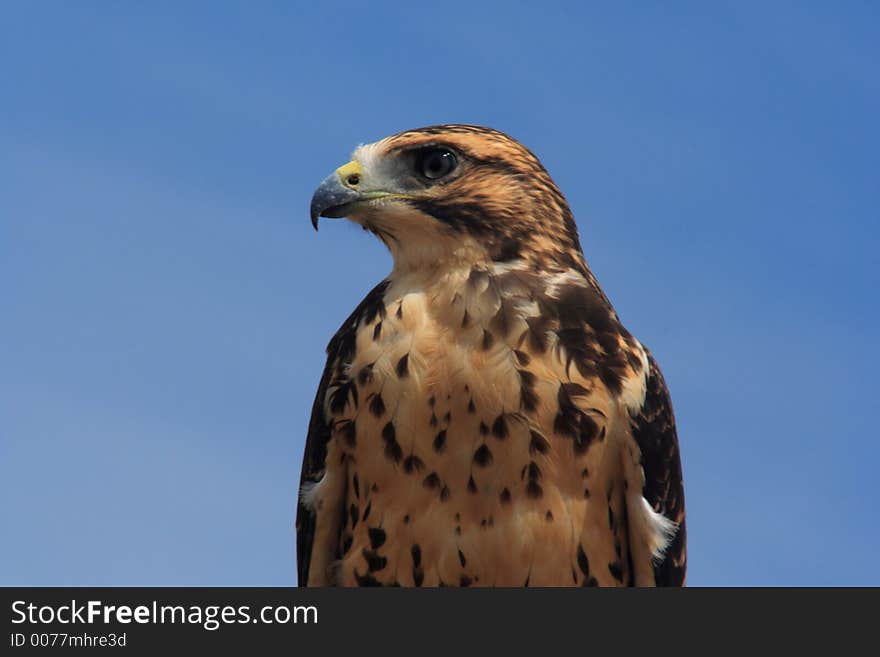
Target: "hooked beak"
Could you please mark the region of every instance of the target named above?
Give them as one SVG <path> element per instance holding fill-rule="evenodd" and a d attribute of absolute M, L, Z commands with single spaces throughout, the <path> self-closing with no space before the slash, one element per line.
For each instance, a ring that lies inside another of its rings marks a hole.
<path fill-rule="evenodd" d="M 319 186 L 313 194 L 310 207 L 310 214 L 313 227 L 317 230 L 319 217 L 339 218 L 344 216 L 354 203 L 365 200 L 365 196 L 357 189 L 363 179 L 363 173 L 359 164 L 353 161 L 341 167 L 327 177 Z"/>
<path fill-rule="evenodd" d="M 354 211 L 371 201 L 394 198 L 399 199 L 408 199 L 408 195 L 393 191 L 387 191 L 380 189 L 368 189 L 369 185 L 365 184 L 363 169 L 358 162 L 352 161 L 338 169 L 324 180 L 313 194 L 310 207 L 310 216 L 313 227 L 317 230 L 319 217 L 338 218 L 348 216 Z"/>

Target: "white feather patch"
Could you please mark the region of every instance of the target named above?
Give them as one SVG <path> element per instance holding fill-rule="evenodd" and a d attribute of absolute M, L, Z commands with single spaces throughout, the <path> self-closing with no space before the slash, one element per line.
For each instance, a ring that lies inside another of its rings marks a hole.
<path fill-rule="evenodd" d="M 326 481 L 326 473 L 321 479 L 315 482 L 304 482 L 300 488 L 300 503 L 307 509 L 316 513 L 320 506 L 322 490 Z"/>
<path fill-rule="evenodd" d="M 547 296 L 558 299 L 560 288 L 567 286 L 572 286 L 587 287 L 587 283 L 582 273 L 569 269 L 563 272 L 555 274 L 547 279 Z"/>
<path fill-rule="evenodd" d="M 627 508 L 634 511 L 634 526 L 636 533 L 645 541 L 654 560 L 659 563 L 664 557 L 666 551 L 678 530 L 678 524 L 660 513 L 655 512 L 648 502 L 643 496 L 635 494 L 630 496 Z"/>

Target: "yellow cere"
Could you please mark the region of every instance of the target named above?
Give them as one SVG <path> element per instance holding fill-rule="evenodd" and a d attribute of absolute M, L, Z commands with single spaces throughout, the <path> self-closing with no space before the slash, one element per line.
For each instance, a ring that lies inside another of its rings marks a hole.
<path fill-rule="evenodd" d="M 361 166 L 357 161 L 352 161 L 335 170 L 343 185 L 350 188 L 355 188 L 363 177 L 363 171 Z"/>

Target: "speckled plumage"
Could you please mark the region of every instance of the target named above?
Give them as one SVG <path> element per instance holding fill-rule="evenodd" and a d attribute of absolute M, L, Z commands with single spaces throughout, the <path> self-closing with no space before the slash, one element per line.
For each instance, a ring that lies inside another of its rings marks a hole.
<path fill-rule="evenodd" d="M 297 524 L 300 585 L 506 586 L 683 585 L 685 570 L 684 500 L 677 438 L 668 392 L 652 356 L 622 325 L 583 259 L 574 221 L 563 197 L 537 159 L 519 143 L 497 131 L 469 126 L 439 126 L 406 132 L 358 149 L 353 156 L 360 172 L 351 190 L 374 196 L 347 208 L 348 216 L 379 236 L 390 248 L 395 262 L 393 272 L 366 297 L 329 343 L 327 366 L 315 400 L 306 447 Z M 423 180 L 410 172 L 414 155 L 429 147 L 449 148 L 457 157 L 457 168 L 441 181 Z"/>

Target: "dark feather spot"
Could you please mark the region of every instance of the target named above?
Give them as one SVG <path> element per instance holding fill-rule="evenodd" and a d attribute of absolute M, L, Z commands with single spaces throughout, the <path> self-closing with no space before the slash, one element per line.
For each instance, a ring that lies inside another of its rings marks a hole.
<path fill-rule="evenodd" d="M 380 321 L 375 325 L 372 336 L 374 341 L 378 341 L 381 335 L 382 326 L 382 322 Z"/>
<path fill-rule="evenodd" d="M 527 465 L 527 475 L 530 480 L 537 481 L 541 479 L 541 472 L 539 467 L 536 462 L 532 461 Z"/>
<path fill-rule="evenodd" d="M 545 516 L 545 520 L 548 522 L 552 522 L 554 518 L 553 513 L 549 510 L 548 509 Z"/>
<path fill-rule="evenodd" d="M 588 559 L 583 549 L 582 545 L 579 544 L 577 551 L 577 562 L 579 567 L 585 578 L 587 578 L 590 576 Z"/>
<path fill-rule="evenodd" d="M 430 489 L 435 489 L 441 486 L 441 481 L 439 477 L 436 472 L 431 472 L 423 481 L 423 486 Z"/>
<path fill-rule="evenodd" d="M 404 354 L 399 360 L 396 366 L 396 372 L 398 377 L 402 379 L 408 377 L 408 354 Z"/>
<path fill-rule="evenodd" d="M 387 558 L 378 554 L 377 552 L 364 548 L 362 551 L 362 555 L 367 563 L 369 572 L 376 572 L 384 569 L 387 565 Z"/>
<path fill-rule="evenodd" d="M 475 451 L 473 458 L 474 462 L 481 467 L 486 467 L 492 463 L 493 457 L 491 452 L 487 445 L 484 443 Z"/>
<path fill-rule="evenodd" d="M 500 494 L 500 502 L 503 504 L 507 504 L 511 503 L 511 494 L 508 488 L 504 488 Z"/>
<path fill-rule="evenodd" d="M 420 472 L 424 467 L 424 462 L 418 456 L 414 455 L 409 455 L 404 461 L 403 466 L 405 473 Z"/>
<path fill-rule="evenodd" d="M 342 434 L 344 438 L 347 445 L 353 449 L 356 445 L 356 429 L 355 420 L 350 420 L 345 423 L 343 427 Z"/>
<path fill-rule="evenodd" d="M 497 417 L 493 423 L 492 428 L 492 433 L 496 438 L 504 440 L 508 435 L 508 429 L 507 425 L 506 420 L 503 414 Z"/>
<path fill-rule="evenodd" d="M 469 587 L 472 581 L 471 578 L 465 575 L 462 575 L 460 579 L 460 586 L 463 587 Z"/>
<path fill-rule="evenodd" d="M 435 452 L 440 453 L 443 449 L 445 445 L 447 433 L 445 429 L 438 432 L 433 442 L 433 448 Z"/>
<path fill-rule="evenodd" d="M 403 455 L 402 448 L 396 440 L 396 433 L 395 428 L 392 422 L 387 422 L 382 431 L 382 437 L 385 443 L 385 448 L 384 452 L 386 457 L 396 463 L 399 463 Z"/>
<path fill-rule="evenodd" d="M 350 399 L 354 408 L 357 408 L 358 400 L 358 394 L 356 385 L 353 380 L 347 379 L 339 382 L 337 386 L 330 395 L 329 400 L 329 408 L 332 414 L 339 414 L 343 412 Z"/>
<path fill-rule="evenodd" d="M 350 518 L 353 530 L 355 528 L 359 519 L 359 509 L 355 504 L 351 504 L 349 508 Z"/>
<path fill-rule="evenodd" d="M 573 437 L 577 434 L 581 412 L 573 402 L 565 384 L 559 386 L 557 397 L 558 405 L 558 412 L 554 420 L 554 432 L 562 436 Z"/>
<path fill-rule="evenodd" d="M 421 549 L 419 544 L 413 544 L 411 548 L 411 554 L 413 562 L 414 567 L 419 567 L 421 564 Z"/>
<path fill-rule="evenodd" d="M 598 425 L 589 415 L 581 411 L 573 401 L 571 397 L 587 395 L 588 391 L 577 383 L 560 384 L 557 397 L 559 410 L 554 420 L 554 432 L 562 436 L 572 438 L 575 454 L 583 454 L 598 434 Z"/>
<path fill-rule="evenodd" d="M 359 498 L 359 478 L 356 472 L 353 476 L 353 486 L 356 498 Z"/>
<path fill-rule="evenodd" d="M 460 548 L 458 551 L 458 555 L 461 567 L 465 567 L 466 565 L 466 560 L 465 556 L 461 550 Z"/>
<path fill-rule="evenodd" d="M 534 412 L 537 408 L 539 399 L 534 389 L 536 378 L 534 374 L 526 370 L 519 370 L 521 382 L 521 395 L 520 404 L 523 409 L 528 412 Z"/>
<path fill-rule="evenodd" d="M 471 398 L 469 402 L 468 407 L 467 409 L 469 413 L 474 413 L 476 409 L 473 399 Z"/>
<path fill-rule="evenodd" d="M 473 476 L 470 476 L 467 485 L 467 489 L 469 493 L 477 493 L 477 486 Z"/>
<path fill-rule="evenodd" d="M 376 417 L 381 417 L 385 412 L 385 406 L 381 394 L 377 393 L 372 396 L 370 401 L 369 408 L 372 414 Z"/>
<path fill-rule="evenodd" d="M 623 575 L 621 563 L 618 560 L 617 562 L 609 563 L 608 566 L 609 571 L 614 578 L 619 582 L 623 582 Z"/>
<path fill-rule="evenodd" d="M 530 480 L 527 485 L 526 488 L 527 495 L 532 499 L 538 499 L 542 497 L 543 493 L 542 487 L 534 480 Z"/>
<path fill-rule="evenodd" d="M 579 427 L 577 432 L 574 437 L 573 445 L 576 454 L 583 454 L 598 434 L 598 427 L 594 420 L 587 414 L 581 414 L 579 422 Z"/>
<path fill-rule="evenodd" d="M 370 514 L 372 501 L 369 501 L 366 506 L 363 514 L 362 521 L 366 522 Z"/>
<path fill-rule="evenodd" d="M 368 534 L 371 546 L 374 550 L 382 546 L 386 540 L 386 533 L 382 528 L 376 527 L 368 528 Z"/>
<path fill-rule="evenodd" d="M 480 435 L 485 436 L 489 434 L 489 428 L 485 423 L 481 421 L 478 429 L 480 434 Z"/>
<path fill-rule="evenodd" d="M 529 448 L 530 454 L 534 456 L 536 453 L 545 454 L 550 447 L 549 443 L 543 435 L 536 431 L 532 430 L 530 432 L 530 444 Z"/>
<path fill-rule="evenodd" d="M 558 343 L 565 355 L 566 373 L 570 376 L 571 364 L 575 365 L 576 369 L 584 378 L 589 379 L 597 374 L 597 362 L 600 358 L 600 354 L 595 343 L 591 341 L 589 333 L 581 326 L 560 328 L 555 331 Z"/>

